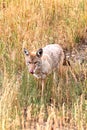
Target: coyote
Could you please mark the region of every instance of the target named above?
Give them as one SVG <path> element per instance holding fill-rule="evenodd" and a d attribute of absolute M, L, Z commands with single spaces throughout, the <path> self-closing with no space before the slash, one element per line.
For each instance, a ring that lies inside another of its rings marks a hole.
<path fill-rule="evenodd" d="M 47 45 L 43 48 L 41 48 L 35 52 L 30 52 L 26 49 L 24 47 L 24 51 L 26 64 L 28 67 L 29 73 L 30 73 L 36 77 L 36 78 L 41 79 L 42 83 L 42 95 L 43 97 L 43 92 L 45 84 L 45 78 L 50 74 L 53 72 L 54 72 L 54 79 L 55 77 L 55 73 L 58 72 L 58 68 L 60 68 L 63 63 L 64 59 L 64 54 L 63 50 L 60 45 L 56 44 L 50 44 L 48 45 Z"/>

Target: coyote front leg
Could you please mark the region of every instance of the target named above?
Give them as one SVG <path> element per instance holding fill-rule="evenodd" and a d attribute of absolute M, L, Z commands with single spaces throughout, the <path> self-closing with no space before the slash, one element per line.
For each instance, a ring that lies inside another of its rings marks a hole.
<path fill-rule="evenodd" d="M 41 80 L 42 86 L 42 91 L 41 95 L 43 98 L 43 93 L 45 85 L 45 80 L 43 79 Z"/>

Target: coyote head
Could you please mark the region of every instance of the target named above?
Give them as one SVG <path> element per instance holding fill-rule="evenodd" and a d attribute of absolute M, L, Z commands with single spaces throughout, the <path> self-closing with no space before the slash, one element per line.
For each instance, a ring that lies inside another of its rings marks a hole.
<path fill-rule="evenodd" d="M 43 49 L 41 48 L 36 52 L 30 52 L 26 49 L 24 47 L 24 52 L 25 56 L 26 64 L 28 67 L 30 73 L 32 74 L 36 74 L 40 73 L 42 61 L 41 58 L 43 53 Z"/>

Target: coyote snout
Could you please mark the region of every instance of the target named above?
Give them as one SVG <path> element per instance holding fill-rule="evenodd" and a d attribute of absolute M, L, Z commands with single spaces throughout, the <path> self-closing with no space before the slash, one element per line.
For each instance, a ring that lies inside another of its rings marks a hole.
<path fill-rule="evenodd" d="M 33 74 L 35 77 L 42 80 L 42 94 L 43 96 L 44 82 L 45 78 L 51 73 L 53 72 L 56 73 L 59 67 L 63 64 L 64 58 L 64 54 L 63 50 L 60 45 L 56 44 L 50 44 L 43 48 L 41 48 L 35 52 L 30 52 L 26 49 L 24 47 L 24 52 L 25 56 L 26 64 L 28 67 L 29 73 Z"/>

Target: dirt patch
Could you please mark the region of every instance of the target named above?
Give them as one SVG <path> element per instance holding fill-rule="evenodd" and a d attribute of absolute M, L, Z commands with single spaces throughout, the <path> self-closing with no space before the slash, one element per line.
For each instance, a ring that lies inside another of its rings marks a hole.
<path fill-rule="evenodd" d="M 69 58 L 69 61 L 73 61 L 73 63 L 77 63 L 81 64 L 85 63 L 87 66 L 87 42 L 83 42 L 85 43 L 80 43 L 72 49 L 71 49 L 68 51 L 66 51 L 66 56 L 68 60 Z"/>

